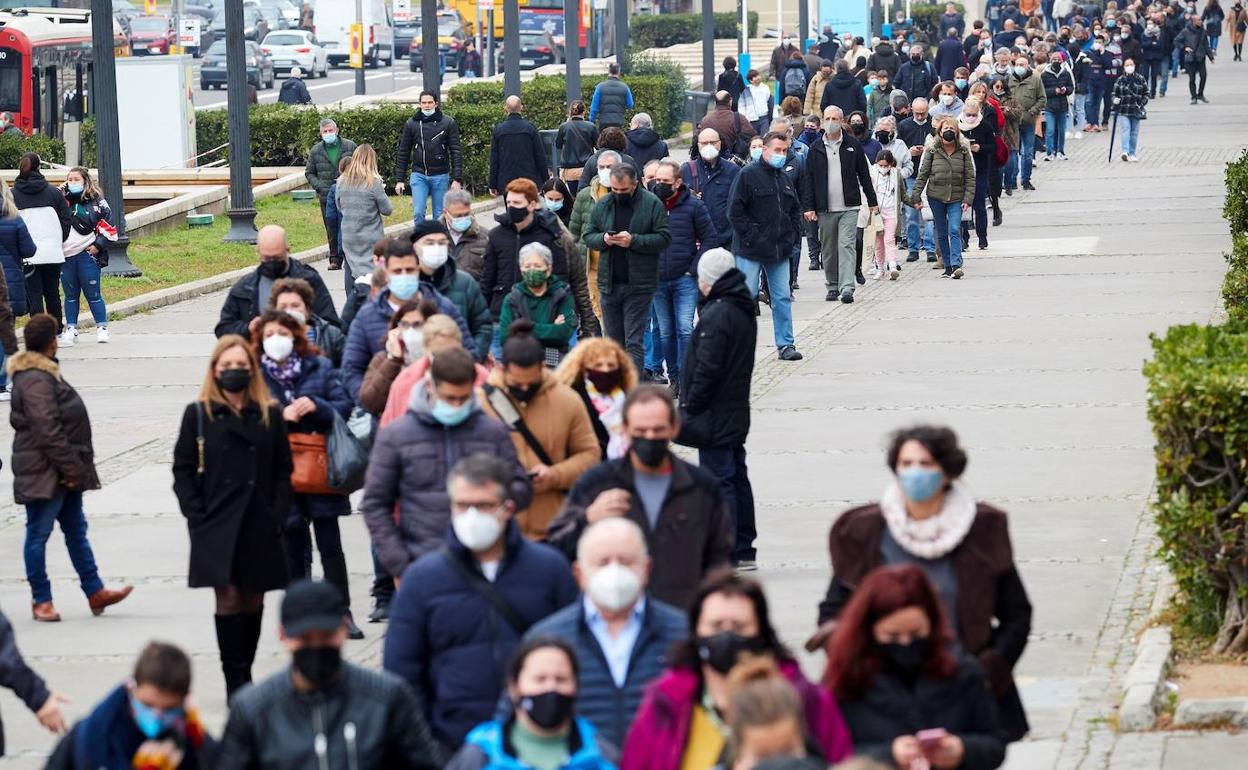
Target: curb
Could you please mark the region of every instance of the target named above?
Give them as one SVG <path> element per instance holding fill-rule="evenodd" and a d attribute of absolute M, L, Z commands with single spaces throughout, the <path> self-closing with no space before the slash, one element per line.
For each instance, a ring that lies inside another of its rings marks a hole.
<path fill-rule="evenodd" d="M 1239 698 L 1189 699 L 1180 701 L 1176 709 L 1174 723 L 1175 727 L 1198 727 L 1214 725 L 1222 726 L 1231 725 L 1241 728 L 1248 727 L 1248 698 L 1240 697 Z"/>
<path fill-rule="evenodd" d="M 1172 638 L 1169 627 L 1154 627 L 1146 630 L 1137 644 L 1135 658 L 1126 675 L 1123 687 L 1124 694 L 1119 708 L 1118 723 L 1120 731 L 1132 732 L 1150 729 L 1154 726 L 1164 690 L 1165 678 L 1170 662 Z"/>

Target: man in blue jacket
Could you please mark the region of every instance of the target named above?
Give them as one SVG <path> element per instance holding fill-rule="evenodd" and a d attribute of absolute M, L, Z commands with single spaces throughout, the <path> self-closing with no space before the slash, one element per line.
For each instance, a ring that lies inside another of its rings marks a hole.
<path fill-rule="evenodd" d="M 705 205 L 716 230 L 720 244 L 730 243 L 732 236 L 732 226 L 727 215 L 730 191 L 741 168 L 726 157 L 731 154 L 731 147 L 726 152 L 720 135 L 713 127 L 700 130 L 697 139 L 696 158 L 682 164 L 681 179 L 684 186 Z"/>
<path fill-rule="evenodd" d="M 646 594 L 652 564 L 643 532 L 635 522 L 621 516 L 604 519 L 587 528 L 578 542 L 573 572 L 583 594 L 581 598 L 532 627 L 525 637 L 556 636 L 574 645 L 580 669 L 576 711 L 616 746 L 622 746 L 629 727 L 640 704 L 647 686 L 664 672 L 666 652 L 672 644 L 687 637 L 687 622 L 681 611 Z"/>
<path fill-rule="evenodd" d="M 491 718 L 503 687 L 508 661 L 524 634 L 537 622 L 575 601 L 578 592 L 567 562 L 557 550 L 524 539 L 513 519 L 518 504 L 511 499 L 512 464 L 488 454 L 475 454 L 458 461 L 448 475 L 451 523 L 443 548 L 427 554 L 405 569 L 392 607 L 383 660 L 384 668 L 406 680 L 415 692 L 436 738 L 453 754 L 472 727 Z"/>

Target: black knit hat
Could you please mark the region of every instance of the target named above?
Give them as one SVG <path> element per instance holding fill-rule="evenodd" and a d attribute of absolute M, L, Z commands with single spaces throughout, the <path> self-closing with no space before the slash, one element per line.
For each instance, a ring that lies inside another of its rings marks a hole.
<path fill-rule="evenodd" d="M 450 234 L 448 229 L 439 217 L 438 219 L 427 219 L 419 221 L 415 223 L 409 240 L 414 243 L 419 239 L 426 235 L 439 233 L 448 237 Z"/>

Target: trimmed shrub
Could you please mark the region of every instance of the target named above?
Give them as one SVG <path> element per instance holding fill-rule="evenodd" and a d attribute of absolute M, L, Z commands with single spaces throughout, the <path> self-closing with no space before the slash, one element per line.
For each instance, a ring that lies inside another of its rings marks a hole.
<path fill-rule="evenodd" d="M 23 154 L 27 152 L 36 152 L 44 162 L 65 163 L 65 147 L 63 141 L 38 134 L 27 136 L 18 136 L 14 134 L 1 134 L 0 139 L 0 168 L 11 169 L 16 169 Z"/>
<path fill-rule="evenodd" d="M 1224 280 L 1222 293 L 1225 308 L 1229 318 L 1236 321 L 1248 321 L 1248 150 L 1236 161 L 1228 164 L 1225 176 L 1226 182 L 1226 195 L 1223 213 L 1229 223 L 1232 240 L 1232 250 L 1228 257 L 1228 270 Z"/>
<path fill-rule="evenodd" d="M 661 48 L 679 44 L 698 42 L 702 39 L 701 14 L 673 14 L 651 15 L 631 15 L 629 22 L 630 46 L 638 48 Z M 714 13 L 715 39 L 731 39 L 739 36 L 739 14 L 731 12 Z M 748 14 L 749 37 L 756 37 L 758 25 L 758 13 L 751 10 Z"/>
<path fill-rule="evenodd" d="M 1156 440 L 1157 498 L 1155 516 L 1162 555 L 1181 589 L 1180 621 L 1196 633 L 1214 637 L 1214 653 L 1236 654 L 1248 651 L 1248 480 L 1244 472 L 1248 465 L 1248 324 L 1233 322 L 1224 326 L 1183 325 L 1170 328 L 1164 336 L 1152 335 L 1154 358 L 1143 368 L 1148 380 L 1148 411 Z"/>

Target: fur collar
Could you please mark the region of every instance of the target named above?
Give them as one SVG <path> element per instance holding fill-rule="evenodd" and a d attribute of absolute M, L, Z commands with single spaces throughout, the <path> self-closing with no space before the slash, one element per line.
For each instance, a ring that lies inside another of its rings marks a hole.
<path fill-rule="evenodd" d="M 18 373 L 32 369 L 42 371 L 52 376 L 58 381 L 62 379 L 58 362 L 45 355 L 31 351 L 24 351 L 11 356 L 6 363 L 6 369 L 10 377 Z"/>
<path fill-rule="evenodd" d="M 899 484 L 894 481 L 885 491 L 879 503 L 884 519 L 893 537 L 904 550 L 913 555 L 926 559 L 938 559 L 948 554 L 963 541 L 975 520 L 977 508 L 975 501 L 969 492 L 958 482 L 954 482 L 946 493 L 942 509 L 936 516 L 920 521 L 910 519 L 906 512 L 904 498 Z"/>

